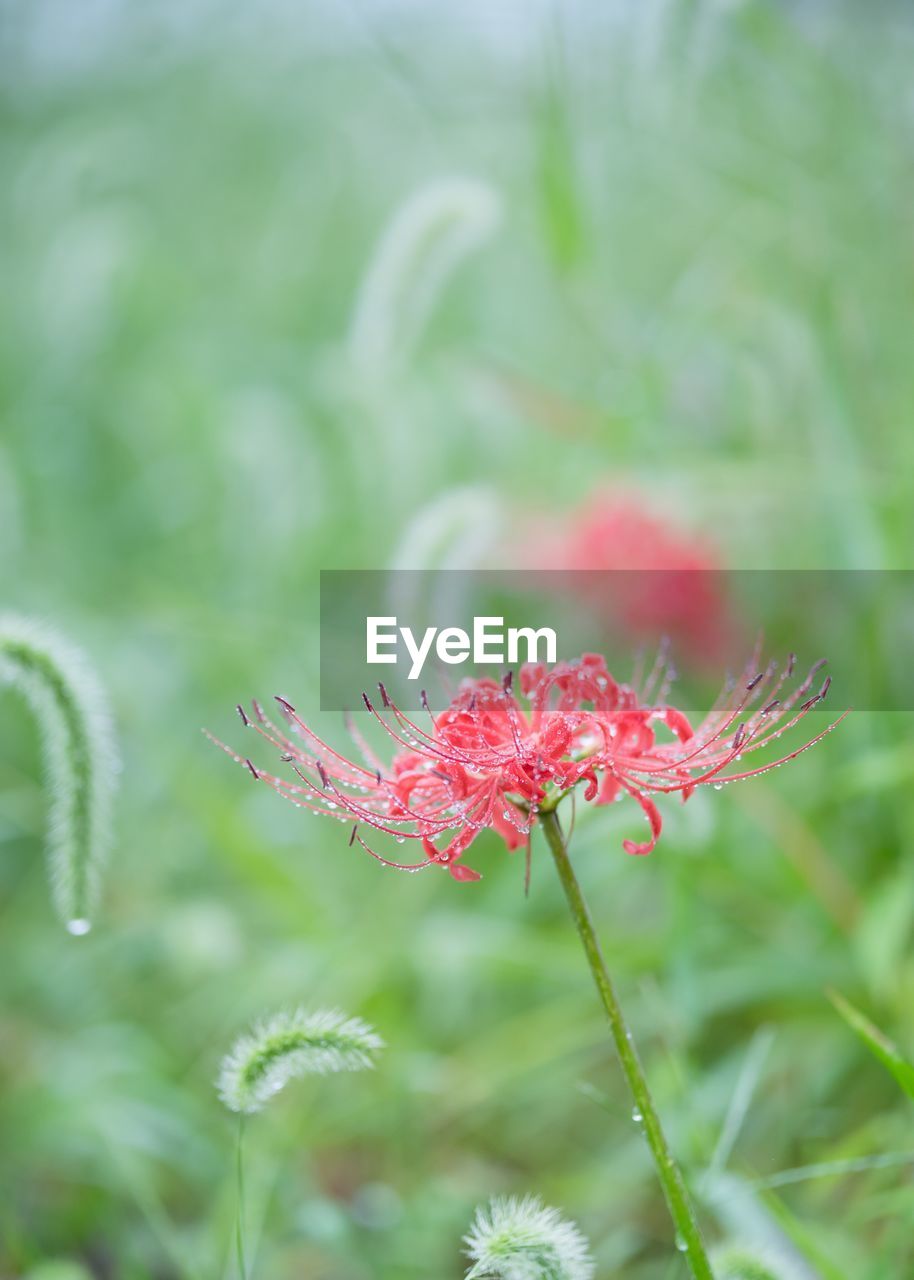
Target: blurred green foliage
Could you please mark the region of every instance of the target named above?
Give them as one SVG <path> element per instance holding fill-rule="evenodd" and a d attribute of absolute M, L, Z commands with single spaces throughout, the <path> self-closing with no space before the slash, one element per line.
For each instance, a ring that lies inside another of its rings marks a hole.
<path fill-rule="evenodd" d="M 198 733 L 237 734 L 233 704 L 280 690 L 306 708 L 317 681 L 318 569 L 389 564 L 417 510 L 461 484 L 489 489 L 505 526 L 575 506 L 599 482 L 639 489 L 662 513 L 715 537 L 733 566 L 910 566 L 912 438 L 910 16 L 902 8 L 696 4 L 570 5 L 536 20 L 523 6 L 380 8 L 369 5 L 90 5 L 6 0 L 1 9 L 0 602 L 52 621 L 91 652 L 110 689 L 126 754 L 115 849 L 97 929 L 74 940 L 52 919 L 40 866 L 45 814 L 37 733 L 11 697 L 0 713 L 0 1274 L 13 1277 L 66 1258 L 98 1277 L 203 1277 L 231 1271 L 233 1126 L 213 1088 L 219 1058 L 250 1019 L 281 1004 L 338 1005 L 368 1018 L 391 1046 L 376 1074 L 291 1089 L 247 1130 L 258 1274 L 281 1280 L 401 1280 L 462 1275 L 458 1242 L 476 1204 L 491 1194 L 534 1192 L 571 1214 L 593 1242 L 601 1276 L 669 1280 L 684 1274 L 553 874 L 538 848 L 528 901 L 521 864 L 487 836 L 480 841 L 481 886 L 389 872 L 347 845 L 341 828 L 295 812 L 243 778 Z M 631 812 L 579 812 L 573 850 L 675 1146 L 702 1201 L 709 1235 L 779 1249 L 791 1276 L 884 1280 L 913 1273 L 912 1105 L 827 1003 L 832 983 L 911 1055 L 914 775 L 909 716 L 858 716 L 788 771 L 666 810 L 665 839 L 648 862 L 621 854 Z M 456 174 L 489 187 L 501 217 L 441 282 L 417 341 L 368 376 L 349 337 L 381 233 L 416 192 Z M 338 719 L 311 717 L 342 742 Z"/>

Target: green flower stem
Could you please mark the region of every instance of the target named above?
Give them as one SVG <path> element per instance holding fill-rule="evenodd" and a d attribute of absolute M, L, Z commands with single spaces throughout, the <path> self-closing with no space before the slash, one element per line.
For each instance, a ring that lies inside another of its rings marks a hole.
<path fill-rule="evenodd" d="M 244 1166 L 244 1127 L 245 1115 L 243 1111 L 239 1116 L 236 1151 L 236 1257 L 239 1280 L 247 1280 L 247 1271 L 245 1253 L 245 1218 L 246 1212 Z"/>
<path fill-rule="evenodd" d="M 616 1050 L 651 1151 L 675 1227 L 678 1247 L 682 1249 L 694 1280 L 713 1280 L 713 1275 L 696 1216 L 681 1172 L 668 1145 L 631 1033 L 628 1028 L 604 960 L 587 905 L 570 860 L 566 841 L 555 809 L 540 810 L 541 824 L 548 843 L 609 1024 Z"/>

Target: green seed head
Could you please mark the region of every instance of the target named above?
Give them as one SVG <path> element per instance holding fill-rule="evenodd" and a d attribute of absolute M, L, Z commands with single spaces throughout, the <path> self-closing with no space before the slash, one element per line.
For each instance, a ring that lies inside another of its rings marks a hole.
<path fill-rule="evenodd" d="M 48 863 L 54 902 L 69 931 L 76 936 L 88 933 L 97 896 L 100 873 L 110 842 L 111 805 L 119 767 L 106 694 L 84 656 L 49 628 L 24 618 L 0 614 L 0 684 L 15 688 L 25 699 L 42 730 L 50 805 L 48 836 Z"/>
<path fill-rule="evenodd" d="M 726 1246 L 715 1254 L 713 1264 L 715 1280 L 786 1280 L 782 1272 L 776 1269 L 772 1262 L 755 1251 L 738 1246 Z"/>
<path fill-rule="evenodd" d="M 249 1113 L 257 1111 L 292 1078 L 310 1074 L 326 1074 L 370 1068 L 383 1042 L 366 1023 L 336 1011 L 297 1011 L 274 1014 L 238 1040 L 223 1060 L 217 1084 L 219 1095 L 227 1107 L 236 1112 Z"/>
<path fill-rule="evenodd" d="M 592 1280 L 594 1267 L 587 1241 L 575 1225 L 566 1219 L 555 1209 L 544 1206 L 538 1198 L 529 1196 L 522 1199 L 510 1198 L 495 1199 L 485 1208 L 479 1209 L 472 1227 L 464 1241 L 471 1264 L 466 1280 Z"/>

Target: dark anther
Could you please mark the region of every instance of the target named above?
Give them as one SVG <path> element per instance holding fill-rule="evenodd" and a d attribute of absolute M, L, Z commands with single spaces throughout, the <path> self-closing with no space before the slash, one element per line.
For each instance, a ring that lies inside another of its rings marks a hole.
<path fill-rule="evenodd" d="M 824 700 L 831 685 L 832 678 L 829 674 L 824 681 L 818 695 L 819 699 Z"/>
<path fill-rule="evenodd" d="M 245 764 L 251 773 L 255 780 L 259 780 L 260 776 L 256 768 L 250 759 L 245 759 Z"/>
<path fill-rule="evenodd" d="M 250 724 L 249 720 L 241 704 L 236 704 L 236 710 L 246 728 Z"/>
<path fill-rule="evenodd" d="M 788 659 L 787 671 L 786 673 L 788 677 L 792 676 L 794 671 L 797 659 L 796 653 L 790 652 Z"/>
<path fill-rule="evenodd" d="M 389 696 L 383 683 L 379 681 L 378 688 L 382 698 L 383 705 L 385 708 L 389 708 L 391 704 Z"/>
<path fill-rule="evenodd" d="M 295 710 L 294 706 L 286 699 L 279 695 L 274 695 L 277 702 L 286 714 L 294 714 Z"/>
<path fill-rule="evenodd" d="M 513 680 L 513 670 L 508 670 L 503 677 L 502 682 L 502 686 L 503 690 L 506 694 L 510 694 L 512 690 Z"/>
<path fill-rule="evenodd" d="M 329 779 L 325 769 L 321 761 L 317 760 L 316 763 L 316 768 L 322 784 L 325 790 L 329 788 Z"/>
<path fill-rule="evenodd" d="M 353 826 L 348 843 L 351 848 L 356 838 L 358 825 L 356 822 Z"/>
<path fill-rule="evenodd" d="M 807 711 L 817 704 L 821 699 L 821 694 L 817 694 L 803 703 L 800 708 L 800 712 L 802 713 Z"/>
<path fill-rule="evenodd" d="M 420 690 L 420 698 L 422 707 L 431 715 L 431 710 L 426 690 Z"/>
<path fill-rule="evenodd" d="M 746 735 L 746 727 L 745 723 L 740 723 L 736 732 L 732 745 L 734 751 L 738 751 L 742 745 Z"/>
<path fill-rule="evenodd" d="M 751 691 L 755 689 L 764 678 L 765 673 L 761 672 L 746 684 L 746 691 Z"/>
<path fill-rule="evenodd" d="M 762 710 L 760 714 L 765 717 L 778 706 L 780 705 L 780 699 L 774 699 L 766 706 Z"/>
<path fill-rule="evenodd" d="M 362 692 L 362 697 L 364 704 L 366 708 L 369 712 L 373 712 L 374 708 L 366 692 Z"/>
<path fill-rule="evenodd" d="M 382 776 L 381 770 L 377 768 L 376 773 L 376 780 L 378 785 L 381 786 L 383 781 Z"/>

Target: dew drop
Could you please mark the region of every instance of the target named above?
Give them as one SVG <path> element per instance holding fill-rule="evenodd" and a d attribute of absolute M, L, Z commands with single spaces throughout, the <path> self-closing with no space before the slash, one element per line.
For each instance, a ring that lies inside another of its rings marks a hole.
<path fill-rule="evenodd" d="M 640 1110 L 636 1106 L 632 1112 L 632 1120 L 637 1124 L 641 1124 L 643 1121 L 643 1116 Z"/>
<path fill-rule="evenodd" d="M 713 789 L 717 791 L 721 791 L 724 783 L 719 782 L 713 783 Z"/>
<path fill-rule="evenodd" d="M 66 928 L 71 935 L 78 936 L 84 936 L 91 930 L 91 924 L 89 920 L 85 918 L 73 918 L 67 922 Z"/>
<path fill-rule="evenodd" d="M 396 843 L 401 844 L 405 843 L 405 836 L 401 834 L 395 837 Z"/>

